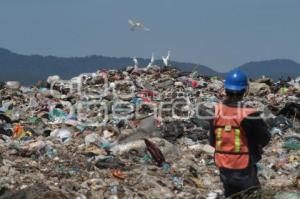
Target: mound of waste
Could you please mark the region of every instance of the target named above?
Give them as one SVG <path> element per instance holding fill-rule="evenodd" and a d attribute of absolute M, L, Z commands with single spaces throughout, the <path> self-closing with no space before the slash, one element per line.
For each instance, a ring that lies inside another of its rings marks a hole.
<path fill-rule="evenodd" d="M 214 149 L 208 145 L 209 124 L 207 117 L 211 117 L 211 109 L 224 98 L 223 81 L 216 77 L 205 77 L 196 73 L 186 74 L 173 68 L 138 70 L 129 67 L 125 71 L 107 70 L 100 70 L 94 73 L 82 74 L 69 80 L 63 80 L 56 76 L 37 82 L 33 87 L 25 87 L 14 81 L 1 83 L 0 93 L 0 199 L 74 198 L 81 199 L 116 198 L 222 198 L 222 187 L 219 177 L 219 172 L 213 161 Z M 261 110 L 272 134 L 272 141 L 265 149 L 263 157 L 258 167 L 262 189 L 259 193 L 265 198 L 299 198 L 300 182 L 300 79 L 275 82 L 265 77 L 251 82 L 249 91 L 245 101 L 251 106 Z"/>

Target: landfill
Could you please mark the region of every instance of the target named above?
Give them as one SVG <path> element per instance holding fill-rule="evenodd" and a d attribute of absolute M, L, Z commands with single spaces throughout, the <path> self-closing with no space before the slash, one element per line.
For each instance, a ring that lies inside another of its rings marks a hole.
<path fill-rule="evenodd" d="M 214 163 L 214 149 L 208 143 L 209 124 L 206 118 L 215 104 L 222 101 L 225 96 L 222 78 L 202 76 L 196 72 L 186 73 L 172 67 L 152 68 L 145 70 L 138 70 L 128 67 L 123 70 L 100 70 L 93 73 L 82 74 L 69 80 L 63 80 L 58 76 L 50 76 L 47 80 L 43 80 L 30 87 L 26 87 L 15 81 L 6 82 L 0 88 L 0 199 L 63 198 L 89 199 L 108 198 L 114 199 L 121 198 L 211 198 L 224 198 L 218 170 Z M 268 78 L 261 78 L 250 83 L 250 88 L 244 102 L 261 111 L 272 135 L 272 140 L 264 150 L 264 155 L 258 166 L 259 178 L 262 186 L 261 195 L 265 198 L 275 198 L 279 199 L 300 198 L 300 79 L 275 81 Z"/>

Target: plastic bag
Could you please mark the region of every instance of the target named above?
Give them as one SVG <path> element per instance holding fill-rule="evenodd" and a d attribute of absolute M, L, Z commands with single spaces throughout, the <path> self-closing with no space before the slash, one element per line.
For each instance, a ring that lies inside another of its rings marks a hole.
<path fill-rule="evenodd" d="M 300 149 L 300 138 L 298 137 L 290 137 L 286 139 L 283 145 L 283 149 L 284 148 L 291 150 L 296 150 Z"/>

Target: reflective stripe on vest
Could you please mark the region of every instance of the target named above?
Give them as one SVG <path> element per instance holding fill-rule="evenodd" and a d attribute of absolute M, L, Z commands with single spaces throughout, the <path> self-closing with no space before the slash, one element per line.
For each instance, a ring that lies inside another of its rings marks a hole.
<path fill-rule="evenodd" d="M 237 153 L 240 152 L 241 144 L 241 139 L 240 134 L 241 136 L 240 129 L 235 129 L 235 151 L 233 151 Z M 216 150 L 220 150 L 221 149 L 222 139 L 222 133 L 223 129 L 221 128 L 217 128 L 216 144 Z"/>
<path fill-rule="evenodd" d="M 218 128 L 217 130 L 217 134 L 216 139 L 217 139 L 216 142 L 216 146 L 217 150 L 220 150 L 221 149 L 222 139 L 222 128 Z"/>
<path fill-rule="evenodd" d="M 241 145 L 240 130 L 241 129 L 235 129 L 235 152 L 240 152 Z"/>

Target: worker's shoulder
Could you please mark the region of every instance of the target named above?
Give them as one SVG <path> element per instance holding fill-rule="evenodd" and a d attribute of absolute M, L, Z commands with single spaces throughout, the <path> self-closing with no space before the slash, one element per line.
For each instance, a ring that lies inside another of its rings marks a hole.
<path fill-rule="evenodd" d="M 253 112 L 248 115 L 243 119 L 241 123 L 243 126 L 247 126 L 247 128 L 252 127 L 250 128 L 260 126 L 264 128 L 266 125 L 264 118 L 263 120 L 262 112 L 257 110 Z"/>

